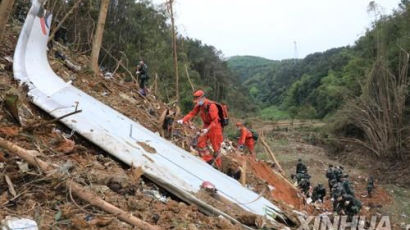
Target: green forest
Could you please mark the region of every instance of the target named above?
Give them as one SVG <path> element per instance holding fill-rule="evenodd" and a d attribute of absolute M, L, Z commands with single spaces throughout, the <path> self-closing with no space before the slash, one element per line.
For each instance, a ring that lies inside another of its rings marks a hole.
<path fill-rule="evenodd" d="M 403 50 L 410 51 L 410 6 L 408 1 L 403 1 L 393 15 L 385 16 L 377 13 L 377 8 L 368 10 L 375 13 L 375 21 L 362 37 L 357 40 L 353 46 L 335 48 L 311 54 L 302 59 L 272 60 L 250 56 L 233 56 L 228 61 L 228 66 L 239 78 L 251 97 L 259 106 L 261 110 L 260 115 L 267 119 L 287 119 L 291 118 L 312 119 L 322 119 L 334 115 L 341 106 L 350 99 L 361 96 L 363 86 L 376 61 L 381 59 L 391 73 L 398 76 L 401 66 L 401 59 Z"/>

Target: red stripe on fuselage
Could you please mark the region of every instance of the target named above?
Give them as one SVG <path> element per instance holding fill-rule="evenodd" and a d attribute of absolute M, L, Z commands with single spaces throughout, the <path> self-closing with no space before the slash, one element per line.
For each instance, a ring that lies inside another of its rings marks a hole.
<path fill-rule="evenodd" d="M 41 16 L 40 21 L 42 32 L 44 35 L 47 35 L 46 24 L 45 23 L 45 19 L 46 18 L 42 17 Z"/>

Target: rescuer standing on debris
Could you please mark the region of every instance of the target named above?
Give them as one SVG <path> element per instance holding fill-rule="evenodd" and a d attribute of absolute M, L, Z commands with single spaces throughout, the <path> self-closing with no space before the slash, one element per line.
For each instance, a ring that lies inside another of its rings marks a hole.
<path fill-rule="evenodd" d="M 246 127 L 241 122 L 237 122 L 236 125 L 240 132 L 240 137 L 238 141 L 238 149 L 242 151 L 243 151 L 244 147 L 244 145 L 246 146 L 254 159 L 256 159 L 256 154 L 254 150 L 255 141 L 254 138 L 254 134 Z"/>
<path fill-rule="evenodd" d="M 203 123 L 203 128 L 201 129 L 201 133 L 198 139 L 197 148 L 199 154 L 203 160 L 210 164 L 213 164 L 219 168 L 223 165 L 221 161 L 220 150 L 223 139 L 222 127 L 216 103 L 206 98 L 204 91 L 198 90 L 193 94 L 195 106 L 191 112 L 186 115 L 183 119 L 177 121 L 180 125 L 189 121 L 199 113 Z M 208 139 L 210 141 L 214 152 L 212 156 L 209 152 L 207 148 L 207 143 Z"/>
<path fill-rule="evenodd" d="M 136 73 L 139 79 L 139 88 L 140 86 L 139 92 L 141 95 L 146 96 L 147 94 L 146 84 L 148 80 L 149 76 L 148 75 L 148 68 L 146 64 L 141 60 L 137 66 L 137 68 Z"/>

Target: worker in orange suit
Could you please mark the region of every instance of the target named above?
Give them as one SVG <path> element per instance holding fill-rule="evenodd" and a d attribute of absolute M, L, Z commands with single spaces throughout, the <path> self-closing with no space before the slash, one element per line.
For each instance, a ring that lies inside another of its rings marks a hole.
<path fill-rule="evenodd" d="M 238 141 L 238 149 L 242 151 L 243 151 L 244 147 L 244 145 L 247 147 L 253 158 L 256 158 L 256 155 L 254 151 L 255 139 L 254 141 L 253 133 L 240 122 L 237 122 L 236 125 L 240 132 L 240 137 Z"/>
<path fill-rule="evenodd" d="M 201 90 L 197 90 L 193 95 L 195 105 L 192 111 L 187 114 L 183 119 L 177 121 L 177 123 L 182 124 L 186 123 L 196 116 L 199 113 L 202 120 L 203 124 L 199 138 L 198 137 L 197 149 L 201 158 L 208 163 L 217 167 L 221 168 L 222 164 L 220 155 L 220 151 L 221 145 L 223 141 L 223 134 L 217 107 L 213 102 L 205 97 L 205 93 Z M 209 140 L 214 151 L 212 155 L 208 150 L 207 145 L 208 140 Z"/>

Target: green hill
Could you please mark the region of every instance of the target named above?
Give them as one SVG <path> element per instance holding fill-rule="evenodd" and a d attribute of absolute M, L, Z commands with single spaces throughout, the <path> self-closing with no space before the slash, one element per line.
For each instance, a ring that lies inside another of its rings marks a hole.
<path fill-rule="evenodd" d="M 263 73 L 269 70 L 272 65 L 277 62 L 272 60 L 261 57 L 253 56 L 233 56 L 228 59 L 227 64 L 230 69 L 236 74 L 238 75 L 241 81 L 243 81 L 251 77 L 257 73 Z"/>

